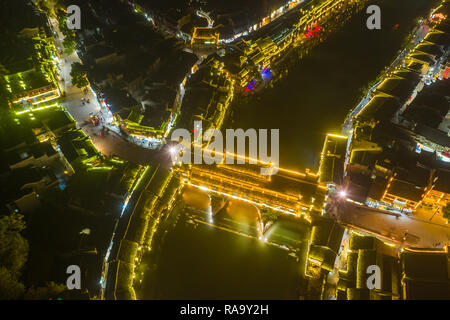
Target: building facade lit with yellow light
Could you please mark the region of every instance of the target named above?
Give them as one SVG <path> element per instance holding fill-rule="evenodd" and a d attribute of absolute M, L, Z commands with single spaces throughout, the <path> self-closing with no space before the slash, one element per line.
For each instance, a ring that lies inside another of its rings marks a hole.
<path fill-rule="evenodd" d="M 193 33 L 191 42 L 191 46 L 194 47 L 208 47 L 213 46 L 217 47 L 219 43 L 220 34 L 221 33 L 217 32 L 216 28 L 208 27 L 195 27 Z"/>

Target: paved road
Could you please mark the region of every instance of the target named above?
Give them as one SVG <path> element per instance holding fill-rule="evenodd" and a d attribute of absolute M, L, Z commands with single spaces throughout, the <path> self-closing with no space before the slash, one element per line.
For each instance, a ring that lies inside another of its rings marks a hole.
<path fill-rule="evenodd" d="M 157 151 L 141 147 L 131 142 L 127 141 L 117 133 L 110 130 L 106 130 L 105 127 L 113 128 L 113 119 L 111 114 L 106 107 L 100 105 L 95 94 L 90 88 L 84 94 L 83 90 L 72 85 L 70 73 L 72 63 L 81 61 L 76 52 L 69 55 L 64 54 L 62 43 L 63 36 L 58 27 L 55 19 L 51 19 L 52 24 L 57 33 L 55 41 L 58 49 L 61 53 L 61 74 L 60 88 L 67 94 L 62 100 L 62 105 L 66 108 L 76 121 L 77 127 L 82 129 L 85 133 L 91 137 L 92 141 L 96 147 L 102 154 L 109 155 L 115 154 L 124 159 L 132 162 L 146 164 L 157 156 Z M 93 115 L 98 115 L 102 121 L 100 125 L 96 127 L 90 122 L 84 123 Z M 82 98 L 89 99 L 91 103 L 82 104 Z"/>
<path fill-rule="evenodd" d="M 393 215 L 382 213 L 378 210 L 351 203 L 343 203 L 336 213 L 336 218 L 341 222 L 374 232 L 382 236 L 389 238 L 398 243 L 403 247 L 441 248 L 446 244 L 450 243 L 450 226 L 437 223 L 431 222 L 414 217 L 403 215 L 397 218 Z M 420 238 L 416 243 L 402 240 L 406 232 Z M 438 242 L 441 245 L 435 246 Z"/>

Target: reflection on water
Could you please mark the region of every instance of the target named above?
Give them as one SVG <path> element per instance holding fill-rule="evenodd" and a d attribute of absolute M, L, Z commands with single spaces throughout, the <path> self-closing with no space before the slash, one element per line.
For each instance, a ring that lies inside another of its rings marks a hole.
<path fill-rule="evenodd" d="M 183 188 L 182 195 L 182 197 L 185 202 L 187 205 L 199 210 L 206 210 L 210 207 L 211 203 L 211 200 L 208 194 L 200 189 L 193 186 L 187 185 Z"/>
<path fill-rule="evenodd" d="M 230 199 L 227 204 L 226 211 L 229 216 L 237 221 L 241 221 L 249 223 L 260 221 L 261 219 L 260 213 L 258 208 L 251 204 L 240 200 Z"/>
<path fill-rule="evenodd" d="M 276 83 L 272 89 L 268 89 L 255 96 L 237 100 L 232 104 L 233 110 L 229 122 L 226 126 L 230 128 L 280 129 L 280 166 L 302 171 L 306 168 L 318 170 L 320 154 L 325 136 L 329 132 L 340 132 L 340 128 L 350 110 L 358 103 L 369 83 L 376 79 L 379 74 L 395 57 L 407 37 L 416 25 L 419 17 L 427 13 L 437 1 L 429 0 L 376 0 L 369 3 L 379 5 L 382 13 L 382 30 L 368 30 L 366 26 L 367 15 L 364 11 L 352 18 L 342 31 L 331 36 L 290 68 L 288 76 Z M 398 28 L 392 28 L 398 24 Z"/>
<path fill-rule="evenodd" d="M 305 284 L 301 276 L 301 270 L 295 260 L 285 251 L 265 244 L 261 241 L 244 237 L 216 229 L 210 226 L 201 224 L 196 226 L 179 221 L 175 229 L 168 234 L 159 257 L 159 263 L 153 277 L 144 279 L 143 294 L 143 299 L 296 299 L 301 293 L 301 286 Z"/>

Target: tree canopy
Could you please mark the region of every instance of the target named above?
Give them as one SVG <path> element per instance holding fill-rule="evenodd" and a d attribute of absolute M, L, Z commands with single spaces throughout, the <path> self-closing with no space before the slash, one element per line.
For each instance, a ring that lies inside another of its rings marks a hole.
<path fill-rule="evenodd" d="M 68 55 L 72 54 L 76 47 L 77 46 L 76 37 L 74 30 L 68 28 L 67 23 L 67 18 L 66 13 L 63 12 L 65 11 L 59 10 L 57 16 L 60 31 L 61 31 L 64 37 L 63 41 L 63 45 L 65 53 Z"/>
<path fill-rule="evenodd" d="M 52 281 L 46 283 L 46 286 L 42 287 L 33 287 L 29 288 L 24 297 L 25 300 L 43 300 L 56 299 L 63 291 L 67 290 L 67 286 L 60 284 L 58 284 Z"/>
<path fill-rule="evenodd" d="M 15 275 L 18 275 L 27 260 L 29 247 L 28 246 L 28 241 L 22 237 L 21 233 L 25 228 L 25 223 L 22 215 L 14 213 L 12 214 L 3 216 L 0 220 L 0 243 L 2 244 L 0 247 L 0 260 L 3 266 L 9 270 Z"/>
<path fill-rule="evenodd" d="M 23 284 L 18 281 L 21 274 L 21 270 L 27 260 L 29 248 L 28 245 L 28 241 L 22 237 L 21 233 L 25 228 L 25 223 L 23 220 L 23 216 L 19 214 L 12 214 L 8 215 L 5 215 L 0 218 L 0 293 L 0 299 L 18 299 L 23 295 L 25 288 Z"/>
<path fill-rule="evenodd" d="M 75 36 L 65 36 L 63 42 L 64 52 L 68 55 L 72 54 L 75 51 L 77 43 L 76 44 Z"/>
<path fill-rule="evenodd" d="M 72 78 L 72 84 L 80 89 L 89 85 L 89 82 L 87 78 L 85 66 L 78 62 L 74 62 L 73 64 L 72 62 L 72 68 L 70 74 Z"/>
<path fill-rule="evenodd" d="M 20 233 L 26 228 L 23 215 L 14 212 L 13 214 L 0 216 L 0 300 L 13 299 L 51 299 L 55 298 L 67 288 L 64 285 L 55 283 L 51 281 L 46 283 L 44 287 L 32 287 L 27 290 L 24 284 L 20 283 L 21 272 L 23 267 L 27 261 L 29 249 L 28 242 Z"/>
<path fill-rule="evenodd" d="M 36 0 L 35 3 L 40 9 L 45 11 L 50 14 L 54 14 L 57 9 L 59 9 L 62 5 L 61 1 L 59 0 Z"/>
<path fill-rule="evenodd" d="M 19 299 L 23 294 L 25 290 L 24 285 L 17 280 L 17 279 L 7 268 L 0 266 L 0 299 L 5 300 L 9 299 L 12 300 Z"/>

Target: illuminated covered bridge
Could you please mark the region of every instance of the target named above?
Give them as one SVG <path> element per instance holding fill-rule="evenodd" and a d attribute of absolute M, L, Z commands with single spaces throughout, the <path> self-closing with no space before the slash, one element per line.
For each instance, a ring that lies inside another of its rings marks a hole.
<path fill-rule="evenodd" d="M 280 168 L 277 174 L 273 175 L 261 175 L 260 170 L 261 166 L 248 164 L 242 165 L 237 164 L 231 165 L 220 164 L 218 165 L 200 165 L 184 166 L 179 169 L 182 174 L 184 182 L 190 185 L 198 187 L 210 192 L 214 192 L 237 199 L 249 202 L 257 206 L 270 208 L 282 212 L 295 215 L 304 214 L 312 210 L 321 210 L 326 189 L 318 184 L 318 175 L 310 173 L 301 173 Z"/>

